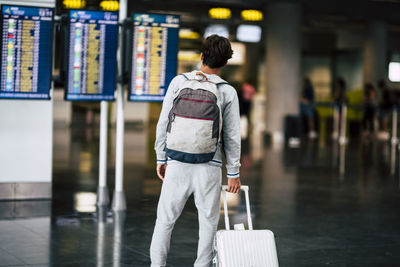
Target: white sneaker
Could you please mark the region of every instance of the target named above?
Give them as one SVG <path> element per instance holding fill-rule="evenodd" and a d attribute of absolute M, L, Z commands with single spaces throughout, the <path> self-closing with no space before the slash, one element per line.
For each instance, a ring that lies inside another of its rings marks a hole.
<path fill-rule="evenodd" d="M 315 139 L 319 136 L 318 135 L 316 131 L 311 131 L 308 133 L 308 137 L 311 139 Z"/>
<path fill-rule="evenodd" d="M 385 140 L 383 141 L 389 140 L 390 136 L 390 134 L 386 131 L 381 131 L 377 133 L 377 138 L 380 140 Z"/>
<path fill-rule="evenodd" d="M 294 137 L 290 137 L 288 141 L 289 147 L 293 148 L 297 148 L 300 147 L 300 138 Z"/>

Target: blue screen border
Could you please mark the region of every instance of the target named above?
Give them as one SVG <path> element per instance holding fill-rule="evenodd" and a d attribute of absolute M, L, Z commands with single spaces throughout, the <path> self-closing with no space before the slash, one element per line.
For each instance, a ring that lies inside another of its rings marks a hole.
<path fill-rule="evenodd" d="M 43 8 L 50 9 L 52 10 L 51 23 L 51 30 L 52 34 L 51 37 L 52 51 L 49 58 L 50 62 L 50 78 L 53 74 L 53 65 L 54 43 L 54 22 L 55 8 L 51 7 L 43 6 L 37 6 L 17 5 L 11 4 L 2 3 L 4 4 L 0 4 L 0 25 L 1 25 L 0 29 L 2 29 L 3 21 L 3 6 L 17 7 L 26 8 Z M 0 101 L 3 100 L 51 100 L 51 92 L 53 79 L 52 78 L 50 80 L 50 84 L 48 92 L 47 97 L 30 98 L 31 97 L 0 97 Z M 1 37 L 0 44 L 1 49 L 2 47 L 2 39 Z M 1 52 L 0 54 L 0 63 L 2 59 L 2 57 Z"/>
<path fill-rule="evenodd" d="M 91 96 L 84 97 L 80 97 L 77 99 L 73 99 L 69 97 L 68 88 L 69 80 L 68 82 L 69 60 L 69 51 L 65 56 L 65 60 L 68 62 L 66 66 L 66 80 L 64 86 L 64 100 L 66 101 L 83 102 L 102 102 L 100 101 L 114 102 L 116 99 L 115 95 L 116 93 L 116 88 L 118 81 L 118 75 L 117 71 L 118 69 L 118 65 L 116 68 L 116 80 L 114 89 L 114 93 L 113 97 L 109 99 L 105 98 L 95 99 L 89 97 Z M 71 13 L 74 12 L 84 11 L 85 12 L 100 12 L 104 13 L 108 12 L 112 13 L 117 14 L 117 27 L 120 27 L 119 22 L 119 16 L 118 12 L 104 11 L 90 10 L 74 9 L 70 9 L 68 13 L 66 26 L 67 30 L 68 36 L 66 39 L 67 48 L 69 48 L 70 39 L 70 35 Z M 117 47 L 118 47 L 118 43 L 117 42 Z M 118 42 L 119 40 L 116 41 Z M 118 49 L 117 52 L 118 54 Z"/>
<path fill-rule="evenodd" d="M 132 17 L 129 18 L 129 19 L 131 34 L 130 46 L 128 48 L 130 49 L 129 52 L 128 56 L 130 61 L 129 68 L 128 90 L 127 96 L 127 100 L 130 102 L 159 102 L 157 103 L 163 102 L 163 100 L 170 84 L 166 85 L 165 92 L 163 96 L 162 94 L 162 99 L 150 99 L 151 95 L 142 95 L 143 98 L 145 97 L 149 97 L 149 99 L 139 99 L 135 99 L 136 95 L 131 93 L 131 85 L 133 73 L 132 74 L 133 68 L 132 70 L 133 67 L 131 63 L 134 55 L 133 56 L 132 49 L 134 44 L 133 39 L 133 33 L 135 25 L 134 24 L 135 22 L 134 17 L 135 19 L 135 14 L 142 14 L 160 16 L 171 16 L 178 17 L 179 21 L 178 26 L 178 31 L 179 31 L 181 23 L 181 16 L 176 14 L 155 13 L 133 12 L 131 13 Z M 178 35 L 178 40 L 176 44 L 176 49 L 178 53 L 179 50 L 179 37 Z M 177 73 L 178 65 L 178 57 L 177 59 L 177 64 L 176 71 Z"/>

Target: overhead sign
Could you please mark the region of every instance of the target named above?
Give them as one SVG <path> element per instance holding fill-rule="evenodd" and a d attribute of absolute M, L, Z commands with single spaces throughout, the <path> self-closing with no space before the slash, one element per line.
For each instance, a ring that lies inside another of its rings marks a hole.
<path fill-rule="evenodd" d="M 162 101 L 168 88 L 170 82 L 176 76 L 179 33 L 179 16 L 173 15 L 147 14 L 136 14 L 133 14 L 133 44 L 131 49 L 132 53 L 131 61 L 130 86 L 128 99 L 132 101 Z"/>
<path fill-rule="evenodd" d="M 69 9 L 78 9 L 85 8 L 86 4 L 86 0 L 63 0 L 63 4 L 64 8 Z"/>
<path fill-rule="evenodd" d="M 233 54 L 231 59 L 229 59 L 227 64 L 230 65 L 242 65 L 245 63 L 246 53 L 246 45 L 242 43 L 238 42 L 231 42 L 231 47 L 233 51 Z"/>
<path fill-rule="evenodd" d="M 241 11 L 241 16 L 243 20 L 248 21 L 262 21 L 263 19 L 263 13 L 261 11 L 257 10 L 253 10 L 249 9 L 251 10 L 245 10 Z"/>
<path fill-rule="evenodd" d="M 105 11 L 118 11 L 119 9 L 119 1 L 113 0 L 111 1 L 107 0 L 105 1 L 101 1 L 100 3 L 100 7 Z"/>
<path fill-rule="evenodd" d="M 212 8 L 210 9 L 209 10 L 209 14 L 210 18 L 215 19 L 227 19 L 231 18 L 231 10 L 228 8 Z"/>
<path fill-rule="evenodd" d="M 66 88 L 65 96 L 66 100 L 78 100 L 107 101 L 114 100 L 114 96 L 116 80 L 116 60 L 118 29 L 118 15 L 114 12 L 92 11 L 86 11 L 70 10 L 69 15 L 68 62 Z"/>
<path fill-rule="evenodd" d="M 206 38 L 210 36 L 215 34 L 226 38 L 229 38 L 229 31 L 227 26 L 222 24 L 212 24 L 208 26 L 207 26 L 204 33 L 204 38 Z"/>
<path fill-rule="evenodd" d="M 400 62 L 390 62 L 389 65 L 389 80 L 392 82 L 400 82 Z"/>
<path fill-rule="evenodd" d="M 50 95 L 52 64 L 53 17 L 54 11 L 52 8 L 33 7 L 2 5 L 1 10 L 2 19 L 1 22 L 1 57 L 0 98 L 19 99 L 49 99 Z"/>
<path fill-rule="evenodd" d="M 248 25 L 242 24 L 244 25 L 239 25 L 237 29 L 237 33 L 236 37 L 239 41 L 244 42 L 258 43 L 261 39 L 262 30 L 260 26 L 256 25 Z"/>

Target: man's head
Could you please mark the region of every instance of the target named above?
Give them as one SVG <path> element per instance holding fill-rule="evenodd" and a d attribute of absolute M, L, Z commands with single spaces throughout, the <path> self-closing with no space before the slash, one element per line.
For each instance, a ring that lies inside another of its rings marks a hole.
<path fill-rule="evenodd" d="M 343 89 L 344 90 L 346 86 L 346 82 L 345 82 L 344 78 L 340 77 L 338 79 L 337 77 L 336 83 L 337 81 L 337 85 L 339 89 Z"/>
<path fill-rule="evenodd" d="M 201 51 L 202 53 L 202 60 L 203 64 L 209 67 L 214 69 L 223 67 L 232 56 L 233 52 L 229 40 L 223 37 L 216 35 L 212 35 L 207 37 L 203 43 Z"/>
<path fill-rule="evenodd" d="M 382 79 L 378 81 L 378 87 L 381 89 L 386 89 L 387 87 L 385 81 Z"/>

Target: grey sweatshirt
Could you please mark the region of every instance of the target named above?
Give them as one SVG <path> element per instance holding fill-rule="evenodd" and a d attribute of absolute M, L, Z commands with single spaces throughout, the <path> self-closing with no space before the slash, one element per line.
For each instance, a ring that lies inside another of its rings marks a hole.
<path fill-rule="evenodd" d="M 239 177 L 241 141 L 240 132 L 240 118 L 238 97 L 234 88 L 227 84 L 223 84 L 218 87 L 220 94 L 221 105 L 223 121 L 222 130 L 224 147 L 223 148 L 226 159 L 227 178 L 237 178 Z M 157 156 L 157 164 L 165 164 L 168 159 L 165 152 L 168 117 L 170 111 L 173 105 L 173 101 L 181 85 L 185 80 L 184 75 L 178 75 L 171 81 L 165 97 L 157 126 L 156 134 L 155 149 Z M 221 152 L 222 144 L 222 140 L 220 139 L 216 153 L 214 157 L 208 164 L 220 167 L 222 166 L 222 156 Z M 210 81 L 217 83 L 226 82 L 217 75 L 204 73 Z M 184 74 L 190 78 L 194 77 L 198 70 L 197 70 Z"/>

